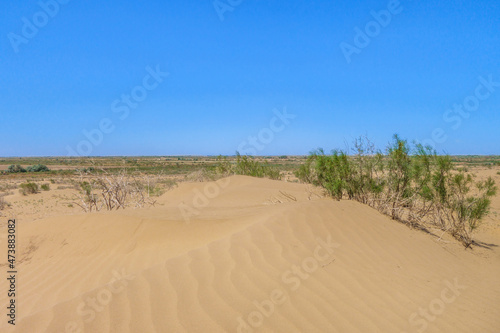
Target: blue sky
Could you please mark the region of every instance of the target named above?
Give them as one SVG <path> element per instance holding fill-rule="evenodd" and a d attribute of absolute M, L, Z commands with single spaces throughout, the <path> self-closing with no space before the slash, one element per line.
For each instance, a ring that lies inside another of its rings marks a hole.
<path fill-rule="evenodd" d="M 496 1 L 336 1 L 227 1 L 151 1 L 143 2 L 62 0 L 22 1 L 5 0 L 0 5 L 0 156 L 133 155 L 201 155 L 233 154 L 237 149 L 262 155 L 305 154 L 319 146 L 328 150 L 338 147 L 360 135 L 366 135 L 383 148 L 394 133 L 433 144 L 439 152 L 454 154 L 500 154 L 500 3 Z M 295 116 L 281 121 L 275 114 L 284 111 Z M 124 95 L 132 96 L 133 108 L 121 100 Z M 156 81 L 150 73 L 158 70 L 163 73 Z"/>

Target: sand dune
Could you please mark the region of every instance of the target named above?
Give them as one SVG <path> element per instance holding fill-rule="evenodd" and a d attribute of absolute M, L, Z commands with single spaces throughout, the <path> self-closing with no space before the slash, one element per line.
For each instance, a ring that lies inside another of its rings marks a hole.
<path fill-rule="evenodd" d="M 321 197 L 320 192 L 306 185 L 238 176 L 209 183 L 184 183 L 161 197 L 157 207 L 108 213 L 53 217 L 36 221 L 19 221 L 18 233 L 20 250 L 18 319 L 15 329 L 4 320 L 0 324 L 1 332 L 500 332 L 500 266 L 498 220 L 490 228 L 488 240 L 497 245 L 467 251 L 453 240 L 438 241 L 437 237 L 410 229 L 357 202 L 333 200 Z M 1 292 L 2 304 L 6 304 L 7 295 Z M 7 290 L 5 278 L 1 283 L 2 290 Z M 6 249 L 5 238 L 0 245 Z"/>

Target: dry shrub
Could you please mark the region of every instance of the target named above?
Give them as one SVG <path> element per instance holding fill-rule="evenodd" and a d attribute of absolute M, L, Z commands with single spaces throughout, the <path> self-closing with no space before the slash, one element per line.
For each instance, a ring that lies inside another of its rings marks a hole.
<path fill-rule="evenodd" d="M 22 195 L 35 194 L 39 192 L 39 188 L 38 184 L 31 182 L 27 182 L 29 183 L 24 183 L 20 184 L 20 192 Z"/>
<path fill-rule="evenodd" d="M 116 174 L 110 173 L 101 168 L 100 173 L 95 173 L 95 170 L 80 173 L 79 194 L 75 199 L 74 203 L 80 207 L 86 212 L 99 211 L 103 208 L 107 210 L 113 210 L 124 209 L 128 207 L 138 208 L 146 206 L 154 206 L 157 200 L 152 197 L 161 195 L 164 189 L 159 185 L 158 178 L 153 176 L 140 174 L 138 175 L 130 175 L 125 169 Z"/>
<path fill-rule="evenodd" d="M 0 196 L 0 210 L 3 210 L 9 207 L 10 205 L 7 201 L 6 202 L 3 196 Z"/>

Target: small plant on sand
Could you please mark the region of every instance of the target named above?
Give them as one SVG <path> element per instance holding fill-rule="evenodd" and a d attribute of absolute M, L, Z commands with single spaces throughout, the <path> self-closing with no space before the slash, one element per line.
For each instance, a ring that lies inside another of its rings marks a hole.
<path fill-rule="evenodd" d="M 45 191 L 49 191 L 50 189 L 50 184 L 46 183 L 44 184 L 42 184 L 40 188 L 41 188 L 41 190 Z"/>
<path fill-rule="evenodd" d="M 20 192 L 22 195 L 35 194 L 39 192 L 39 188 L 38 184 L 30 182 L 26 183 L 24 183 L 20 184 Z"/>
<path fill-rule="evenodd" d="M 5 200 L 3 196 L 0 196 L 0 210 L 3 210 L 10 206 L 10 204 L 6 201 Z"/>
<path fill-rule="evenodd" d="M 79 185 L 80 189 L 80 201 L 74 203 L 79 206 L 86 212 L 98 211 L 103 207 L 99 202 L 97 194 L 93 193 L 94 189 L 95 182 L 82 181 Z"/>
<path fill-rule="evenodd" d="M 448 219 L 451 233 L 457 238 L 461 240 L 467 247 L 473 243 L 472 236 L 473 231 L 477 229 L 482 218 L 488 215 L 491 201 L 490 198 L 496 194 L 497 190 L 493 179 L 489 178 L 484 181 L 475 182 L 470 174 L 460 173 L 451 176 L 449 180 L 449 196 L 447 203 L 450 209 L 448 212 Z M 475 186 L 476 188 L 474 193 L 470 190 Z"/>

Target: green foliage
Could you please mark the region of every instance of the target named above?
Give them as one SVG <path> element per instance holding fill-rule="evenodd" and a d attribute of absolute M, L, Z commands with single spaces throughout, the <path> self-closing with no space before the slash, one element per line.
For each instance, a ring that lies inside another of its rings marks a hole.
<path fill-rule="evenodd" d="M 491 202 L 490 198 L 497 194 L 497 188 L 494 181 L 491 177 L 484 181 L 475 182 L 471 175 L 462 171 L 451 176 L 448 183 L 449 193 L 447 204 L 452 211 L 451 218 L 451 230 L 452 234 L 463 241 L 466 246 L 472 245 L 472 232 L 478 228 L 480 222 L 489 212 Z M 471 194 L 472 187 L 476 188 Z"/>
<path fill-rule="evenodd" d="M 320 149 L 312 153 L 295 174 L 302 181 L 323 187 L 330 196 L 338 200 L 344 198 L 358 201 L 370 205 L 395 219 L 413 226 L 422 226 L 429 223 L 448 231 L 467 246 L 472 244 L 472 232 L 478 227 L 480 222 L 489 212 L 490 198 L 496 194 L 497 189 L 491 176 L 487 181 L 475 182 L 472 176 L 463 168 L 455 171 L 450 156 L 438 156 L 432 148 L 416 144 L 412 147 L 408 142 L 395 135 L 386 150 L 386 154 L 382 155 L 367 138 L 362 137 L 354 141 L 354 155 L 348 156 L 345 151 L 335 150 L 328 156 Z"/>
<path fill-rule="evenodd" d="M 228 160 L 226 156 L 222 157 L 220 154 L 217 158 L 217 163 L 215 168 L 215 172 L 220 175 L 226 176 L 231 174 L 233 172 L 232 169 L 231 163 Z"/>
<path fill-rule="evenodd" d="M 80 207 L 84 208 L 84 210 L 90 212 L 93 210 L 99 210 L 98 205 L 98 197 L 97 195 L 93 193 L 96 186 L 97 181 L 95 180 L 90 181 L 92 182 L 84 181 L 79 183 L 80 189 L 81 194 L 82 192 L 82 203 L 81 205 L 77 203 Z"/>
<path fill-rule="evenodd" d="M 46 183 L 41 185 L 41 190 L 45 191 L 49 191 L 50 189 L 50 184 Z"/>
<path fill-rule="evenodd" d="M 323 149 L 319 149 L 315 152 L 316 160 L 316 173 L 317 179 L 315 183 L 325 188 L 330 196 L 338 200 L 342 198 L 344 192 L 346 192 L 349 198 L 352 198 L 355 187 L 354 182 L 352 182 L 352 177 L 353 175 L 351 163 L 349 161 L 345 152 L 334 150 L 331 155 L 325 155 Z"/>
<path fill-rule="evenodd" d="M 38 164 L 31 166 L 27 167 L 27 172 L 45 172 L 50 171 L 48 167 L 44 165 L 40 164 Z"/>
<path fill-rule="evenodd" d="M 7 170 L 7 172 L 12 173 L 22 173 L 26 172 L 26 169 L 25 169 L 19 165 L 10 165 Z"/>
<path fill-rule="evenodd" d="M 157 197 L 161 196 L 164 192 L 162 188 L 158 186 L 153 186 L 155 187 L 147 187 L 147 195 L 151 197 Z"/>
<path fill-rule="evenodd" d="M 30 182 L 26 183 L 24 183 L 20 184 L 20 193 L 24 195 L 33 194 L 35 194 L 39 192 L 39 188 L 38 184 Z"/>
<path fill-rule="evenodd" d="M 236 165 L 234 169 L 235 174 L 242 175 L 257 177 L 266 177 L 275 180 L 281 180 L 281 172 L 277 169 L 271 166 L 267 161 L 263 164 L 256 161 L 250 156 L 242 156 L 237 152 L 237 158 Z"/>
<path fill-rule="evenodd" d="M 314 166 L 315 160 L 315 155 L 310 155 L 312 156 L 309 156 L 304 164 L 300 165 L 299 169 L 295 171 L 295 175 L 300 181 L 308 183 L 313 183 L 316 175 L 314 174 L 315 170 Z"/>

